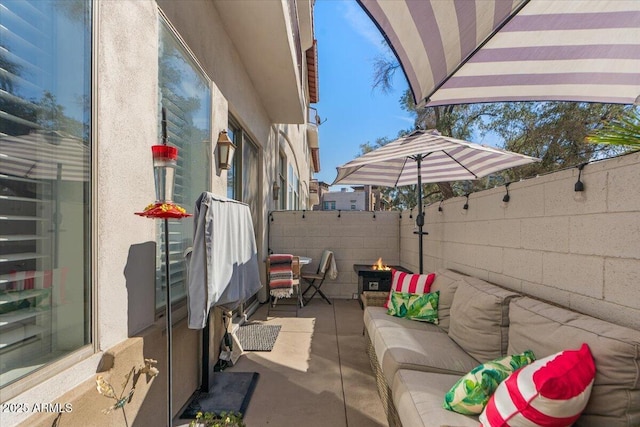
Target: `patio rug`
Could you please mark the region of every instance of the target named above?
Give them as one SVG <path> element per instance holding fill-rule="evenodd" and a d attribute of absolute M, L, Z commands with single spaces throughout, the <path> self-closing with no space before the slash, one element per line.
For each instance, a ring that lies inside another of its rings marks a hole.
<path fill-rule="evenodd" d="M 244 351 L 271 351 L 275 343 L 282 325 L 267 325 L 259 323 L 251 323 L 240 326 L 236 332 L 236 336 L 241 346 Z"/>
<path fill-rule="evenodd" d="M 208 392 L 197 391 L 193 396 L 191 401 L 183 412 L 180 418 L 185 419 L 195 419 L 197 412 L 212 412 L 219 416 L 223 412 L 230 413 L 228 412 L 240 413 L 244 415 L 248 406 L 259 377 L 259 373 L 255 372 L 215 372 L 213 375 L 212 385 Z"/>

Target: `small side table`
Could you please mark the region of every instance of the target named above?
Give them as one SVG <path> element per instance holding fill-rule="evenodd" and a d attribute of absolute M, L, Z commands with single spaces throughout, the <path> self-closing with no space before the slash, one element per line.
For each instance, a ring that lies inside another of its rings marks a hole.
<path fill-rule="evenodd" d="M 375 306 L 380 307 L 384 306 L 384 305 L 387 300 L 389 295 L 389 291 L 365 291 L 361 293 L 360 297 L 362 309 L 368 306 Z"/>

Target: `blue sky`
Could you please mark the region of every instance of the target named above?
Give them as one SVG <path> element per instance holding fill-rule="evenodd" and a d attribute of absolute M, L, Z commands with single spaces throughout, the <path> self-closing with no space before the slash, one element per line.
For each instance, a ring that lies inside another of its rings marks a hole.
<path fill-rule="evenodd" d="M 324 123 L 319 127 L 319 136 L 321 171 L 315 176 L 319 180 L 331 184 L 336 176 L 336 167 L 354 159 L 359 153 L 361 144 L 374 141 L 380 137 L 395 138 L 400 130 L 413 128 L 413 116 L 400 108 L 400 96 L 409 87 L 402 71 L 396 72 L 392 92 L 386 93 L 372 87 L 373 81 L 374 59 L 381 55 L 392 55 L 383 44 L 383 37 L 369 18 L 354 0 L 318 0 L 315 4 L 315 34 L 318 41 L 319 89 L 320 102 L 314 105 Z"/>

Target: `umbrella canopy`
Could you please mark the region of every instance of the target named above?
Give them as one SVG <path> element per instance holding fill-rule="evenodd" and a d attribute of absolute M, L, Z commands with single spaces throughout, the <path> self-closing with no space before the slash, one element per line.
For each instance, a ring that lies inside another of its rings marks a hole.
<path fill-rule="evenodd" d="M 360 184 L 393 187 L 417 184 L 418 213 L 416 221 L 419 239 L 419 271 L 423 273 L 423 235 L 424 217 L 422 207 L 422 183 L 431 183 L 477 179 L 502 170 L 539 161 L 538 159 L 520 154 L 440 135 L 436 130 L 419 130 L 402 137 L 347 163 L 337 168 L 338 174 L 333 184 Z"/>
<path fill-rule="evenodd" d="M 515 101 L 577 101 L 632 104 L 640 92 L 640 1 L 634 0 L 472 0 L 465 1 L 442 0 L 357 0 L 378 27 L 396 55 L 403 69 L 417 103 L 430 106 L 482 102 Z"/>
<path fill-rule="evenodd" d="M 393 187 L 416 184 L 418 178 L 423 183 L 432 183 L 465 180 L 474 180 L 505 169 L 538 161 L 538 159 L 520 154 L 440 135 L 437 130 L 419 130 L 385 145 L 337 168 L 338 174 L 333 184 L 366 184 Z M 420 175 L 418 171 L 418 157 L 421 161 Z"/>

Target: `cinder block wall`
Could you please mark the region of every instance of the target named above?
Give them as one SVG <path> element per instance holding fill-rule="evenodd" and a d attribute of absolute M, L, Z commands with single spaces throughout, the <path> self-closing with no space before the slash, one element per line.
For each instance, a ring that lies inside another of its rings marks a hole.
<path fill-rule="evenodd" d="M 640 153 L 593 163 L 586 166 L 581 175 L 586 190 L 578 194 L 574 190 L 579 170 L 571 169 L 510 184 L 511 201 L 503 205 L 505 186 L 471 194 L 467 211 L 463 210 L 466 198 L 453 198 L 442 203 L 443 212 L 438 212 L 438 204 L 428 205 L 425 229 L 429 234 L 424 241 L 424 256 L 425 272 L 447 267 L 620 324 L 640 329 L 640 170 Z M 418 240 L 413 233 L 414 221 L 405 212 L 402 219 L 400 241 L 402 265 L 418 271 Z"/>
<path fill-rule="evenodd" d="M 514 183 L 509 186 L 510 202 L 503 205 L 505 186 L 470 194 L 468 211 L 462 210 L 467 198 L 461 197 L 442 202 L 443 211 L 438 213 L 438 204 L 427 206 L 424 243 L 424 272 L 446 267 L 619 324 L 640 330 L 640 159 L 640 152 L 590 164 L 584 168 L 581 179 L 586 189 L 581 193 L 574 192 L 579 170 L 570 169 Z M 308 268 L 315 270 L 323 248 L 335 250 L 339 275 L 337 280 L 326 282 L 323 288 L 331 297 L 350 299 L 357 290 L 357 276 L 353 270 L 354 263 L 373 263 L 380 256 L 389 264 L 398 264 L 418 272 L 418 237 L 414 233 L 417 210 L 401 212 L 375 212 L 352 212 L 322 211 L 305 212 L 297 211 L 273 212 L 269 233 L 269 245 L 273 253 L 284 252 L 313 257 L 313 263 Z"/>
<path fill-rule="evenodd" d="M 399 265 L 400 247 L 399 238 L 400 212 L 376 212 L 372 212 L 350 211 L 279 211 L 271 213 L 269 220 L 269 247 L 272 253 L 291 253 L 295 255 L 312 257 L 312 262 L 303 269 L 315 272 L 324 249 L 333 250 L 339 275 L 336 280 L 327 280 L 322 288 L 327 295 L 334 298 L 352 298 L 357 291 L 358 277 L 353 268 L 353 264 L 373 264 L 380 256 L 387 265 Z"/>

